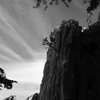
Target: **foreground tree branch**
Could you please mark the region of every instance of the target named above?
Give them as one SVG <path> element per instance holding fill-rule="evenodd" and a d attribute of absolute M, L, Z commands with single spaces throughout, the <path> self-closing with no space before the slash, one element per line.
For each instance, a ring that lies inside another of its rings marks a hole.
<path fill-rule="evenodd" d="M 1 67 L 0 69 L 0 89 L 3 90 L 1 88 L 3 87 L 7 89 L 12 89 L 13 85 L 13 83 L 17 83 L 17 81 L 11 80 L 7 78 L 5 73 L 3 69 Z"/>
<path fill-rule="evenodd" d="M 41 6 L 42 4 L 45 5 L 45 9 L 44 7 L 45 11 L 48 7 L 48 5 L 54 5 L 52 4 L 58 5 L 60 1 L 60 0 L 32 0 L 35 2 L 35 6 L 33 3 L 33 8 L 37 8 Z M 88 4 L 87 11 L 87 13 L 89 13 L 95 10 L 95 8 L 96 10 L 99 5 L 100 7 L 100 0 L 83 0 L 84 5 L 85 4 Z M 62 2 L 63 3 L 67 6 L 65 7 L 69 7 L 69 4 L 73 1 L 71 0 L 61 0 Z"/>

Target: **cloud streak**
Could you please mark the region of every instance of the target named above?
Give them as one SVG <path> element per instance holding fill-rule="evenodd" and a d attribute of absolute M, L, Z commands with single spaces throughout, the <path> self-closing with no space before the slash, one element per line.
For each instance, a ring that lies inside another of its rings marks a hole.
<path fill-rule="evenodd" d="M 18 1 L 14 0 L 14 2 L 12 2 L 13 9 L 10 8 L 11 5 L 10 4 L 11 0 L 9 2 L 5 0 L 4 1 L 0 1 L 2 5 L 1 4 L 0 11 L 0 39 L 1 43 L 0 44 L 0 50 L 5 52 L 7 54 L 12 56 L 18 60 L 21 61 L 31 60 L 31 62 L 35 58 L 37 54 L 40 54 L 39 50 L 40 52 L 43 49 L 42 44 L 42 39 L 45 35 L 46 36 L 47 29 L 45 23 L 46 25 L 45 20 L 43 23 L 43 17 L 39 11 L 37 10 L 33 11 L 31 7 L 30 13 L 26 11 L 30 9 L 30 8 L 25 6 L 29 6 L 26 3 L 28 2 L 24 0 Z M 5 58 L 3 57 L 8 55 L 6 55 L 0 57 L 3 59 Z M 13 58 L 9 58 L 10 60 L 9 61 Z M 9 57 L 7 57 L 4 59 L 8 58 Z M 23 11 L 23 12 L 21 11 L 22 9 Z M 26 17 L 21 17 L 24 16 Z M 25 7 L 25 11 L 24 9 Z M 20 5 L 21 4 L 23 5 Z M 10 9 L 12 10 L 9 10 Z"/>
<path fill-rule="evenodd" d="M 21 43 L 28 51 L 30 53 L 34 56 L 34 53 L 32 49 L 24 40 L 25 39 L 22 39 L 20 35 L 18 35 L 16 31 L 8 22 L 1 13 L 0 16 L 5 23 L 7 25 L 11 32 L 9 32 L 10 33 L 7 32 L 5 33 L 8 33 L 8 36 L 9 35 L 13 38 Z"/>
<path fill-rule="evenodd" d="M 4 52 L 9 54 L 10 55 L 11 55 L 17 59 L 17 60 L 22 61 L 23 61 L 23 57 L 22 59 L 21 56 L 15 53 L 14 51 L 7 47 L 3 45 L 0 45 L 0 50 L 2 50 Z"/>
<path fill-rule="evenodd" d="M 43 68 L 44 66 L 45 60 L 44 60 L 46 55 L 44 52 L 46 51 L 42 45 L 42 39 L 46 36 L 48 36 L 52 28 L 53 28 L 60 24 L 63 19 L 67 19 L 72 18 L 78 15 L 79 13 L 78 19 L 82 20 L 81 13 L 83 13 L 80 9 L 77 11 L 75 11 L 79 8 L 75 9 L 76 6 L 78 6 L 77 3 L 76 1 L 76 5 L 73 9 L 69 8 L 70 9 L 64 8 L 63 4 L 60 5 L 55 7 L 49 8 L 48 9 L 46 12 L 42 10 L 36 9 L 33 10 L 32 5 L 32 0 L 0 0 L 0 64 L 4 66 L 1 67 L 6 71 L 7 77 L 18 81 L 19 82 L 18 86 L 16 86 L 13 88 L 14 90 L 7 92 L 9 91 L 4 91 L 2 95 L 1 93 L 0 96 L 3 95 L 2 99 L 3 98 L 8 94 L 8 96 L 11 94 L 17 95 L 19 96 L 18 100 L 24 100 L 25 96 L 27 97 L 36 92 L 39 91 L 39 85 L 42 79 Z M 33 84 L 37 84 L 38 86 L 37 86 Z M 84 23 L 83 20 L 82 23 Z"/>

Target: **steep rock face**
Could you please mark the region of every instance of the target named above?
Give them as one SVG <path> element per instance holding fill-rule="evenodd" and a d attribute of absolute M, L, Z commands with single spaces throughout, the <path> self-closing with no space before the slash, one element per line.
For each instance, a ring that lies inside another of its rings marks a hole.
<path fill-rule="evenodd" d="M 55 43 L 52 44 L 57 51 L 57 52 L 52 48 L 49 47 L 47 54 L 47 60 L 45 64 L 44 70 L 44 74 L 41 85 L 40 92 L 38 96 L 38 100 L 100 100 L 100 55 L 100 22 L 95 23 L 95 24 L 90 26 L 89 29 L 82 31 L 82 27 L 79 26 L 78 22 L 73 20 L 68 20 L 70 21 L 63 21 L 59 29 L 55 29 L 54 31 L 54 35 Z M 35 100 L 37 99 L 33 99 L 31 100 Z"/>

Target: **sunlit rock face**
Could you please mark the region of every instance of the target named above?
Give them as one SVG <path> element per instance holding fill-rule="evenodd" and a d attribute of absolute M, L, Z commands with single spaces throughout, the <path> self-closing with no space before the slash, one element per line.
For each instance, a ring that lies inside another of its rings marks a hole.
<path fill-rule="evenodd" d="M 44 71 L 44 75 L 42 81 L 39 95 L 37 95 L 37 98 L 31 100 L 100 100 L 100 55 L 100 22 L 98 22 L 93 25 L 89 26 L 89 28 L 82 31 L 82 27 L 80 26 L 79 25 L 77 21 L 73 20 L 68 20 L 70 21 L 63 21 L 59 28 L 60 29 L 58 29 L 54 31 L 54 35 L 55 43 L 52 44 L 57 51 L 56 52 L 53 48 L 49 47 L 47 54 L 47 60 L 45 64 Z M 33 98 L 35 96 L 34 94 Z"/>

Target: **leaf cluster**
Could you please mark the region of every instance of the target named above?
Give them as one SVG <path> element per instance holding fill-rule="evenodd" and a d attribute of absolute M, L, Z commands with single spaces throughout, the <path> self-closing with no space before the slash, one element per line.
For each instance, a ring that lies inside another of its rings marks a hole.
<path fill-rule="evenodd" d="M 5 73 L 3 69 L 1 67 L 0 69 L 0 89 L 3 87 L 7 89 L 12 89 L 13 85 L 13 83 L 17 83 L 17 81 L 11 80 L 7 78 Z"/>
<path fill-rule="evenodd" d="M 88 4 L 87 12 L 89 13 L 94 10 L 97 9 L 97 8 L 100 4 L 100 0 L 83 0 L 85 5 L 87 2 Z"/>
<path fill-rule="evenodd" d="M 52 4 L 58 5 L 59 4 L 59 0 L 34 0 L 36 4 L 32 6 L 34 7 L 32 8 L 37 8 L 41 6 L 41 4 L 45 5 L 44 11 L 45 10 L 48 8 L 48 5 L 54 5 Z M 69 2 L 70 4 L 71 0 L 62 0 L 63 3 L 68 7 L 69 7 Z M 49 1 L 49 2 L 48 3 L 48 1 Z"/>
<path fill-rule="evenodd" d="M 46 36 L 42 41 L 42 45 L 45 45 L 52 48 L 52 49 L 58 53 L 58 52 L 53 45 L 55 43 L 55 39 L 51 36 L 50 38 L 50 42 Z"/>
<path fill-rule="evenodd" d="M 32 6 L 34 7 L 32 8 L 37 8 L 41 6 L 42 4 L 45 5 L 45 9 L 44 7 L 45 11 L 48 7 L 48 5 L 53 5 L 54 4 L 58 5 L 60 1 L 60 0 L 34 0 L 36 4 Z M 88 4 L 87 11 L 87 13 L 89 13 L 94 10 L 97 9 L 97 8 L 100 4 L 100 0 L 83 0 L 84 5 L 85 4 Z M 61 0 L 62 2 L 63 3 L 68 7 L 69 7 L 69 3 L 73 1 L 71 0 Z"/>

